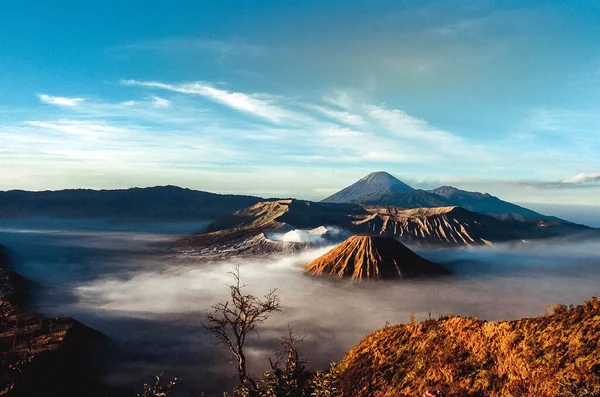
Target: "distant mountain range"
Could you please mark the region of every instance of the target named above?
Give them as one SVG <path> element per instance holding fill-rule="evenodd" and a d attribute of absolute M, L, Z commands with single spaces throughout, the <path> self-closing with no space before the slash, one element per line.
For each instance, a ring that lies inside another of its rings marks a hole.
<path fill-rule="evenodd" d="M 264 200 L 263 198 L 239 195 L 223 195 L 171 186 L 158 186 L 157 187 L 110 190 L 72 189 L 67 190 L 34 192 L 18 190 L 4 191 L 0 192 L 0 217 L 37 217 L 86 218 L 101 218 L 133 220 L 150 220 L 155 219 L 178 220 L 203 220 L 220 218 Z"/>
<path fill-rule="evenodd" d="M 281 235 L 290 231 L 322 229 L 342 231 L 338 233 L 325 233 L 323 243 L 329 244 L 338 243 L 350 234 L 363 234 L 392 236 L 402 241 L 417 244 L 457 246 L 490 244 L 498 242 L 554 237 L 589 232 L 589 228 L 577 224 L 540 221 L 519 222 L 512 220 L 503 220 L 454 206 L 448 207 L 404 209 L 398 207 L 355 204 L 321 203 L 290 199 L 261 202 L 212 223 L 205 232 L 181 239 L 178 243 L 180 253 L 185 256 L 221 259 L 231 256 L 245 256 L 268 255 L 280 252 L 296 252 L 312 245 L 305 242 L 293 242 L 281 240 Z"/>
<path fill-rule="evenodd" d="M 487 193 L 472 192 L 461 190 L 451 186 L 444 186 L 428 191 L 413 188 L 386 172 L 374 172 L 327 198 L 321 201 L 332 203 L 348 203 L 397 206 L 407 208 L 458 206 L 472 211 L 502 219 L 512 219 L 521 221 L 532 220 L 542 220 L 552 222 L 567 222 L 559 218 L 544 215 L 512 203 L 504 201 Z"/>
<path fill-rule="evenodd" d="M 157 186 L 157 187 L 108 190 L 74 189 L 54 191 L 40 191 L 36 192 L 19 190 L 0 191 L 0 217 L 49 217 L 72 218 L 100 218 L 130 220 L 212 220 L 221 218 L 265 200 L 259 197 L 242 195 L 225 195 L 171 186 Z M 444 186 L 429 191 L 415 189 L 386 172 L 374 172 L 322 201 L 326 203 L 375 205 L 380 206 L 394 206 L 408 209 L 421 208 L 461 207 L 471 211 L 503 219 L 510 219 L 522 221 L 537 220 L 566 223 L 560 218 L 544 215 L 520 206 L 502 200 L 490 194 L 464 191 L 450 186 Z"/>

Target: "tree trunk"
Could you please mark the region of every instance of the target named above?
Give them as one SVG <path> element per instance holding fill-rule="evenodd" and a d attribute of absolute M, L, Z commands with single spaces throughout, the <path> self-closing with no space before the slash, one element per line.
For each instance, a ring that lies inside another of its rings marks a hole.
<path fill-rule="evenodd" d="M 241 351 L 237 354 L 238 362 L 237 366 L 238 370 L 240 383 L 247 391 L 249 397 L 258 397 L 257 389 L 257 385 L 255 381 L 247 374 L 246 365 L 246 358 L 243 352 Z"/>

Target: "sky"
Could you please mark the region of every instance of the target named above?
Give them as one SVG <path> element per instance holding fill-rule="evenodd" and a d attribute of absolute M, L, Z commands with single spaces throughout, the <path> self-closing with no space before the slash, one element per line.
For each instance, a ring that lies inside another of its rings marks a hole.
<path fill-rule="evenodd" d="M 443 184 L 470 190 L 485 191 L 511 201 L 574 205 L 600 205 L 600 1 L 545 1 L 293 1 L 73 1 L 23 0 L 4 3 L 0 18 L 0 189 L 125 188 L 135 186 L 175 185 L 214 192 L 321 199 L 373 171 L 385 170 L 416 188 L 433 188 Z"/>

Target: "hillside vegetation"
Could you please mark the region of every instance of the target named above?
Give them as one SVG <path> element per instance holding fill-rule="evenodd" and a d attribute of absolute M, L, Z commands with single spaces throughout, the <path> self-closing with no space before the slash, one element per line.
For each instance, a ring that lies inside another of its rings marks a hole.
<path fill-rule="evenodd" d="M 488 396 L 492 397 L 521 396 L 590 396 L 600 394 L 600 301 L 594 298 L 583 305 L 568 308 L 557 304 L 552 314 L 512 321 L 487 322 L 475 319 L 446 316 L 439 319 L 386 327 L 369 335 L 350 351 L 339 365 L 342 395 L 348 397 L 387 397 L 420 396 L 428 389 L 437 389 L 449 396 Z M 569 395 L 571 389 L 578 391 Z"/>

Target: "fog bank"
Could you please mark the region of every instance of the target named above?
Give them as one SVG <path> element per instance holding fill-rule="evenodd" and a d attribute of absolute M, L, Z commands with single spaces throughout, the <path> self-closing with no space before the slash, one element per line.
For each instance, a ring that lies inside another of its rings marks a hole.
<path fill-rule="evenodd" d="M 39 288 L 34 297 L 38 309 L 48 315 L 70 315 L 108 335 L 115 343 L 115 349 L 103 353 L 110 367 L 107 379 L 116 385 L 137 386 L 164 368 L 181 378 L 180 395 L 197 395 L 201 389 L 212 395 L 234 384 L 233 369 L 225 353 L 201 327 L 202 316 L 213 303 L 228 299 L 229 272 L 236 264 L 240 265 L 242 279 L 251 293 L 262 294 L 277 287 L 284 311 L 274 314 L 260 332 L 260 339 L 253 338 L 249 361 L 256 374 L 266 368 L 266 357 L 273 354 L 279 337 L 285 334 L 288 325 L 305 338 L 300 348 L 311 365 L 324 369 L 329 362 L 340 360 L 346 351 L 370 332 L 389 323 L 407 322 L 412 312 L 418 320 L 450 312 L 463 316 L 475 316 L 488 320 L 511 319 L 542 314 L 545 305 L 558 303 L 577 304 L 600 292 L 600 241 L 595 238 L 574 241 L 560 240 L 457 249 L 417 250 L 427 258 L 444 264 L 453 272 L 452 276 L 428 280 L 356 284 L 346 281 L 317 278 L 303 274 L 303 265 L 330 249 L 326 247 L 268 260 L 237 260 L 218 263 L 181 261 L 169 248 L 169 243 L 180 233 L 196 231 L 202 224 L 123 225 L 105 230 L 98 224 L 87 226 L 53 222 L 48 224 L 26 225 L 0 224 L 0 241 L 11 250 L 15 269 L 38 284 Z M 158 233 L 162 229 L 170 233 Z"/>

